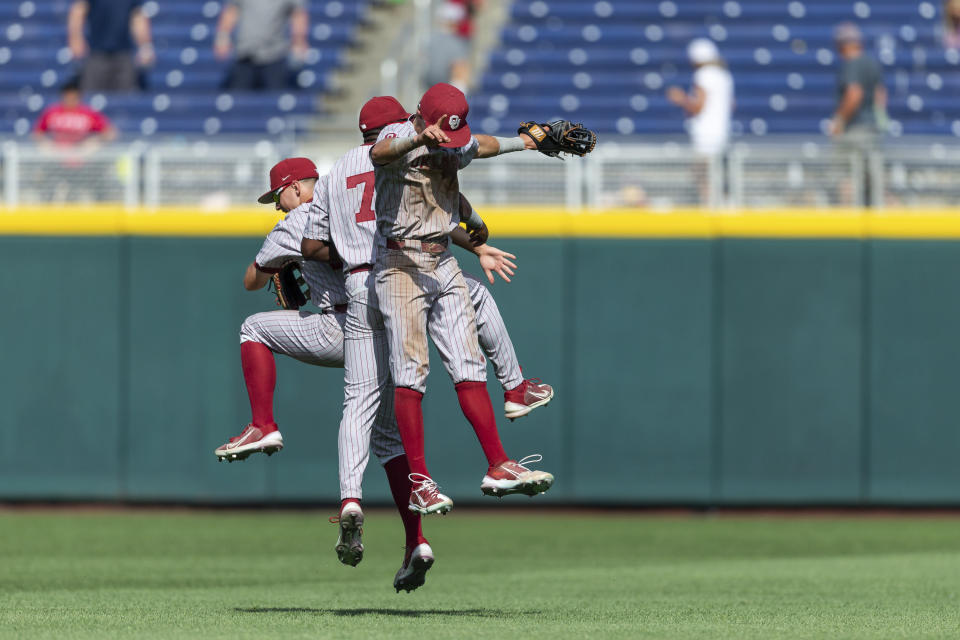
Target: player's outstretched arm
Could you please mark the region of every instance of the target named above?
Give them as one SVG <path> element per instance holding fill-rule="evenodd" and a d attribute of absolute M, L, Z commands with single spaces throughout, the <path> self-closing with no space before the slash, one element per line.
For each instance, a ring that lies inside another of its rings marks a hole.
<path fill-rule="evenodd" d="M 487 158 L 492 157 L 506 153 L 525 150 L 536 150 L 537 148 L 535 143 L 531 137 L 525 134 L 521 134 L 512 138 L 504 138 L 486 135 L 487 134 L 476 134 L 475 137 L 478 142 L 478 150 L 475 158 Z"/>
<path fill-rule="evenodd" d="M 329 244 L 322 240 L 318 240 L 304 237 L 301 242 L 301 253 L 304 259 L 319 262 L 329 262 L 331 257 L 330 248 Z"/>
<path fill-rule="evenodd" d="M 514 276 L 517 265 L 510 260 L 517 259 L 515 255 L 506 252 L 487 244 L 483 244 L 475 248 L 480 264 L 484 271 L 490 283 L 494 284 L 494 278 L 493 273 L 499 274 L 501 278 L 507 282 L 511 282 L 510 276 Z"/>
<path fill-rule="evenodd" d="M 461 192 L 459 214 L 460 220 L 465 223 L 471 241 L 474 247 L 481 245 L 486 243 L 489 237 L 489 230 L 485 223 L 473 207 L 465 196 Z"/>
<path fill-rule="evenodd" d="M 243 283 L 246 290 L 252 291 L 260 289 L 264 287 L 270 279 L 272 275 L 259 270 L 255 262 L 252 262 L 247 268 L 243 279 Z"/>
<path fill-rule="evenodd" d="M 397 160 L 413 150 L 421 146 L 426 146 L 430 148 L 436 148 L 441 144 L 451 141 L 446 133 L 440 128 L 440 124 L 447 116 L 443 115 L 435 124 L 428 126 L 417 135 L 400 138 L 387 138 L 376 143 L 371 149 L 371 159 L 375 165 L 385 165 Z"/>
<path fill-rule="evenodd" d="M 506 282 L 510 282 L 510 276 L 514 276 L 517 265 L 510 259 L 516 259 L 516 256 L 486 244 L 475 246 L 469 234 L 462 227 L 457 227 L 448 234 L 454 244 L 476 255 L 491 285 L 495 281 L 493 273 L 499 274 Z"/>

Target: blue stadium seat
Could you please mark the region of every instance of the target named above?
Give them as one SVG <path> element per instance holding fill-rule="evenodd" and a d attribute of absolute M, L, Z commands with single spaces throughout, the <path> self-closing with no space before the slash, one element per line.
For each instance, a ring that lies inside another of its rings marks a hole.
<path fill-rule="evenodd" d="M 318 111 L 316 95 L 331 89 L 331 77 L 344 63 L 346 48 L 354 44 L 356 29 L 363 24 L 372 0 L 310 0 L 310 51 L 304 66 L 292 71 L 297 87 L 281 93 L 226 93 L 218 90 L 230 64 L 214 58 L 212 47 L 215 27 L 222 7 L 222 0 L 149 0 L 142 5 L 151 19 L 157 61 L 146 75 L 148 91 L 141 94 L 87 96 L 92 105 L 104 112 L 123 133 L 138 136 L 146 135 L 230 133 L 259 134 L 284 132 Z M 0 0 L 0 120 L 8 131 L 24 136 L 42 108 L 57 100 L 57 88 L 76 74 L 79 67 L 66 46 L 66 16 L 71 0 Z"/>
<path fill-rule="evenodd" d="M 833 26 L 842 21 L 855 21 L 864 31 L 868 48 L 884 66 L 894 132 L 960 134 L 954 105 L 960 91 L 960 52 L 944 50 L 939 40 L 941 2 L 937 0 L 782 0 L 653 1 L 613 0 L 516 0 L 501 34 L 502 46 L 495 51 L 471 101 L 471 118 L 490 133 L 509 133 L 520 119 L 559 116 L 587 121 L 604 133 L 683 133 L 682 114 L 664 99 L 667 85 L 689 86 L 692 71 L 686 60 L 685 46 L 695 37 L 709 37 L 716 41 L 735 79 L 737 100 L 734 129 L 747 133 L 821 133 L 824 121 L 834 112 L 837 58 L 832 38 Z"/>

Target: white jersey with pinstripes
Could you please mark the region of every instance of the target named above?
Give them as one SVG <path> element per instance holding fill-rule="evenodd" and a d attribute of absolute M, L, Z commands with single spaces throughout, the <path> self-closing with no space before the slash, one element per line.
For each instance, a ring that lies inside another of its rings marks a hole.
<path fill-rule="evenodd" d="M 376 167 L 376 215 L 378 230 L 384 238 L 426 240 L 446 242 L 452 216 L 459 208 L 459 190 L 458 171 L 469 164 L 476 155 L 479 145 L 474 136 L 466 146 L 454 149 L 441 147 L 432 149 L 422 145 L 391 163 Z M 417 132 L 412 123 L 408 121 L 385 126 L 379 135 L 377 142 L 389 139 L 415 136 Z"/>
<path fill-rule="evenodd" d="M 274 228 L 267 236 L 256 258 L 257 268 L 268 273 L 278 271 L 288 261 L 300 262 L 304 279 L 309 287 L 313 304 L 322 309 L 325 309 L 348 302 L 342 273 L 328 264 L 312 261 L 304 261 L 300 252 L 300 245 L 312 208 L 326 208 L 326 186 L 324 177 L 319 180 L 315 186 L 313 200 L 290 211 Z"/>
<path fill-rule="evenodd" d="M 328 211 L 317 207 L 311 208 L 303 237 L 333 243 L 343 260 L 345 272 L 373 261 L 383 237 L 377 233 L 371 202 L 377 197 L 371 179 L 374 166 L 369 156 L 370 145 L 361 145 L 349 151 L 337 161 L 326 177 Z M 491 361 L 497 376 L 505 389 L 513 388 L 523 381 L 515 350 L 496 304 L 489 292 L 479 279 L 464 273 L 465 278 L 475 310 L 481 348 Z M 375 379 L 376 357 L 366 357 L 360 363 L 360 377 L 367 382 Z M 465 218 L 469 217 L 470 210 L 460 211 L 459 206 L 451 217 L 447 232 L 451 231 Z M 367 385 L 363 394 L 369 396 L 380 393 L 380 387 Z M 357 293 L 366 305 L 366 296 Z M 356 278 L 357 282 L 363 282 L 366 278 Z M 362 331 L 369 331 L 369 327 L 362 327 Z"/>
<path fill-rule="evenodd" d="M 325 178 L 324 184 L 327 193 L 328 215 L 324 216 L 319 208 L 312 209 L 317 215 L 311 215 L 304 233 L 304 237 L 317 240 L 332 241 L 343 262 L 343 267 L 346 272 L 363 265 L 372 265 L 375 259 L 376 244 L 375 185 L 374 167 L 369 154 L 371 145 L 367 144 L 351 149 L 336 162 Z"/>

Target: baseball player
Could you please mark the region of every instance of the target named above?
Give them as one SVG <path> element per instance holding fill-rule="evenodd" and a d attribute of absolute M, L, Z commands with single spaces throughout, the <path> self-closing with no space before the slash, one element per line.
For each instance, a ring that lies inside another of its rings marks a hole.
<path fill-rule="evenodd" d="M 314 251 L 329 250 L 331 243 L 342 258 L 349 299 L 347 318 L 344 329 L 345 379 L 345 401 L 341 433 L 354 432 L 351 442 L 362 444 L 369 435 L 374 418 L 386 406 L 393 407 L 393 389 L 389 382 L 388 347 L 382 318 L 377 305 L 372 269 L 376 248 L 376 226 L 374 210 L 374 170 L 368 151 L 384 125 L 408 120 L 409 115 L 393 97 L 378 97 L 370 100 L 361 108 L 359 124 L 365 143 L 348 152 L 333 165 L 324 184 L 329 191 L 328 212 L 314 206 L 303 240 L 302 253 L 307 258 L 316 257 Z M 505 391 L 505 408 L 510 416 L 519 417 L 548 402 L 554 396 L 550 386 L 523 379 L 513 346 L 492 296 L 480 282 L 472 278 L 471 292 L 485 349 L 490 356 Z M 408 511 L 407 542 L 403 563 L 395 578 L 394 587 L 411 589 L 424 583 L 424 575 L 433 563 L 434 553 L 419 527 L 419 513 Z M 479 255 L 490 280 L 495 270 L 508 279 L 512 266 L 506 254 L 481 242 L 475 249 L 470 237 L 462 231 L 461 243 Z M 394 496 L 398 502 L 407 500 L 412 490 L 407 471 L 403 478 L 407 483 L 406 493 Z M 477 215 L 475 238 L 485 240 L 485 227 Z M 464 197 L 461 206 L 472 212 Z"/>
<path fill-rule="evenodd" d="M 219 460 L 241 460 L 258 451 L 270 454 L 283 448 L 283 441 L 273 417 L 273 397 L 276 379 L 274 352 L 314 365 L 336 367 L 344 366 L 343 335 L 347 298 L 339 262 L 329 263 L 329 251 L 322 262 L 302 261 L 300 245 L 310 206 L 326 207 L 326 176 L 320 178 L 313 163 L 305 158 L 291 158 L 278 163 L 270 172 L 271 190 L 259 198 L 261 203 L 275 202 L 277 209 L 290 212 L 268 235 L 256 259 L 246 270 L 244 285 L 249 290 L 261 289 L 277 271 L 290 261 L 299 262 L 312 299 L 320 309 L 320 314 L 303 311 L 275 311 L 255 314 L 246 319 L 241 328 L 241 360 L 252 411 L 252 421 L 240 434 L 214 451 Z M 349 440 L 349 433 L 341 432 L 339 440 L 341 507 L 339 518 L 340 535 L 335 549 L 342 563 L 356 565 L 362 558 L 363 548 L 361 539 L 363 515 L 360 505 L 362 477 L 369 454 L 369 430 L 362 446 Z M 373 450 L 384 466 L 393 492 L 399 496 L 398 508 L 406 522 L 410 513 L 406 506 L 409 491 L 408 468 L 396 428 L 391 404 L 385 403 L 373 420 Z"/>
<path fill-rule="evenodd" d="M 485 495 L 536 494 L 548 490 L 554 481 L 553 474 L 528 469 L 523 463 L 541 459 L 534 455 L 518 462 L 509 458 L 503 449 L 486 386 L 486 366 L 479 348 L 475 313 L 464 278 L 448 247 L 448 231 L 460 207 L 458 172 L 475 157 L 490 157 L 507 152 L 538 148 L 529 134 L 507 139 L 472 135 L 466 121 L 468 106 L 462 91 L 443 83 L 431 87 L 424 95 L 413 119 L 384 126 L 369 154 L 375 166 L 375 215 L 379 240 L 375 263 L 375 292 L 388 336 L 390 369 L 395 386 L 395 414 L 411 471 L 410 509 L 425 514 L 449 511 L 454 504 L 429 475 L 424 454 L 422 400 L 429 368 L 427 334 L 431 336 L 455 385 L 462 411 L 472 425 L 489 463 L 480 486 Z"/>

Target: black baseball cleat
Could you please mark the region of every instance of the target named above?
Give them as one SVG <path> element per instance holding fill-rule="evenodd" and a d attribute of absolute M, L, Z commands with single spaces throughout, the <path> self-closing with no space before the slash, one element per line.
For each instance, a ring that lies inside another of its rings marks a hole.
<path fill-rule="evenodd" d="M 364 516 L 360 505 L 354 502 L 348 502 L 338 516 L 329 518 L 331 522 L 339 524 L 339 535 L 335 550 L 341 563 L 351 566 L 356 566 L 362 560 L 364 548 L 362 544 L 362 528 L 364 520 Z"/>
<path fill-rule="evenodd" d="M 425 583 L 425 575 L 435 561 L 432 549 L 427 542 L 419 544 L 414 548 L 406 550 L 403 564 L 396 574 L 393 585 L 398 593 L 402 589 L 408 592 L 415 590 Z"/>

